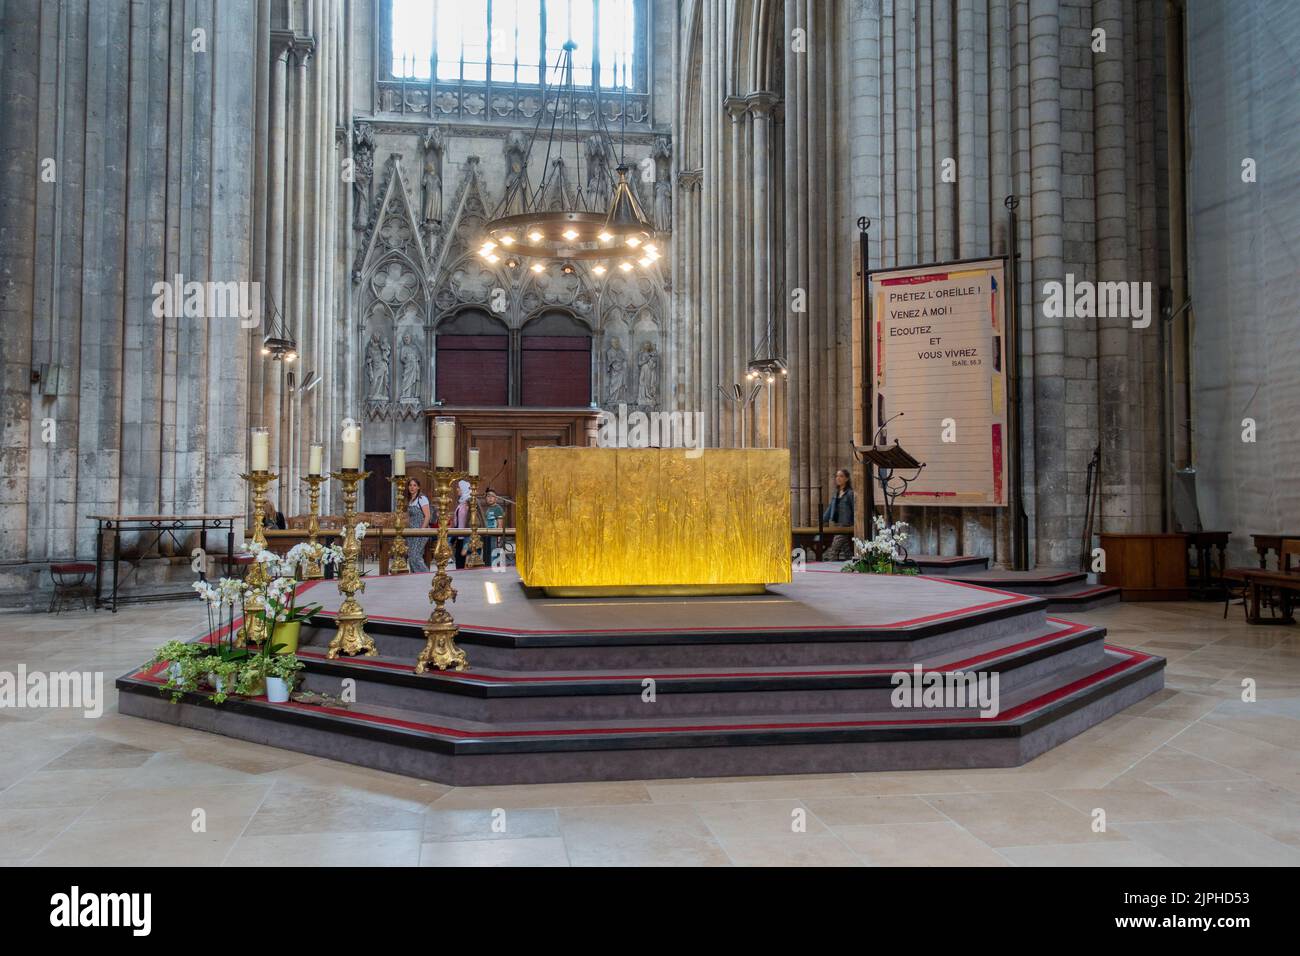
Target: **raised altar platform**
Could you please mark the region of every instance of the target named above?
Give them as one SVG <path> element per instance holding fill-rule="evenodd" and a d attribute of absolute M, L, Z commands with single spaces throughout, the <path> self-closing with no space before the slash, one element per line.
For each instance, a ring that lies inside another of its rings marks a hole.
<path fill-rule="evenodd" d="M 195 694 L 174 705 L 160 694 L 159 667 L 134 670 L 118 680 L 120 712 L 455 785 L 1007 766 L 1019 765 L 1163 687 L 1164 659 L 1105 644 L 1105 630 L 1050 617 L 1044 598 L 938 578 L 846 574 L 816 566 L 761 595 L 735 597 L 529 598 L 513 570 L 456 571 L 458 640 L 471 661 L 468 672 L 412 673 L 428 611 L 429 575 L 368 577 L 365 604 L 379 657 L 325 659 L 339 597 L 331 581 L 308 584 L 307 597 L 322 604 L 324 613 L 303 631 L 304 689 L 337 699 L 345 679 L 355 681 L 355 703 L 269 703 L 264 698 L 232 699 L 217 707 Z M 918 666 L 926 673 L 996 673 L 1000 683 L 1000 712 L 983 718 L 976 707 L 893 707 L 891 674 Z"/>

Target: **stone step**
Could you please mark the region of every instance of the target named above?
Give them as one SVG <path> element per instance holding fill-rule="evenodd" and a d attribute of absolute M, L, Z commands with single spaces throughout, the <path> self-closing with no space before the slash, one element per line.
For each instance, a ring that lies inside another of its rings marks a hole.
<path fill-rule="evenodd" d="M 682 669 L 676 668 L 624 671 L 536 672 L 523 673 L 474 667 L 466 672 L 414 673 L 414 658 L 359 657 L 327 660 L 324 644 L 302 646 L 299 653 L 307 665 L 304 687 L 336 698 L 341 695 L 344 680 L 351 680 L 356 701 L 466 719 L 494 722 L 567 719 L 631 719 L 651 714 L 670 716 L 851 712 L 889 709 L 897 672 L 913 673 L 913 661 L 868 666 L 815 666 L 796 669 L 774 667 Z M 914 662 L 926 672 L 998 673 L 1000 694 L 1008 694 L 1067 668 L 1098 663 L 1103 657 L 1104 629 L 1053 620 L 1041 633 L 1022 641 L 1009 642 L 1003 637 L 962 648 L 960 652 Z M 648 679 L 653 681 L 653 701 L 645 699 Z"/>
<path fill-rule="evenodd" d="M 119 711 L 329 758 L 460 786 L 489 784 L 1002 766 L 1016 766 L 1150 694 L 1163 685 L 1163 659 L 1108 646 L 1103 661 L 1056 674 L 1005 697 L 1003 711 L 993 718 L 949 711 L 790 714 L 777 717 L 704 717 L 485 724 L 457 718 L 433 718 L 409 709 L 352 704 L 346 707 L 302 703 L 272 704 L 261 698 L 231 699 L 216 707 L 193 693 L 174 706 L 158 694 L 158 678 L 141 671 L 118 679 Z"/>

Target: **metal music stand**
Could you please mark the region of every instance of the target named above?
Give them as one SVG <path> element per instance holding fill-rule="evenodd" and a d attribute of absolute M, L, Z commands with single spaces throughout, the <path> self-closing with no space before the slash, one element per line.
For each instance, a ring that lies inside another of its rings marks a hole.
<path fill-rule="evenodd" d="M 875 467 L 884 500 L 886 524 L 893 525 L 893 509 L 897 497 L 906 493 L 908 486 L 918 478 L 925 465 L 918 461 L 896 441 L 891 445 L 853 446 L 855 456 L 859 462 Z M 898 472 L 912 472 L 909 477 Z"/>

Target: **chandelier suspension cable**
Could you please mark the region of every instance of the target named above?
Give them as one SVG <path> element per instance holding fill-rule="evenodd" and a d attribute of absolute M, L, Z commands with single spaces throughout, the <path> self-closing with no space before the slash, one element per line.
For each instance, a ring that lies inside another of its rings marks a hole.
<path fill-rule="evenodd" d="M 602 172 L 612 187 L 607 208 L 595 211 L 589 199 L 596 197 L 584 181 L 574 51 L 578 46 L 571 38 L 565 42 L 550 84 L 543 82 L 541 109 L 516 181 L 485 228 L 486 238 L 478 254 L 491 265 L 500 262 L 499 247 L 513 269 L 519 257 L 535 260 L 530 267 L 536 273 L 546 269 L 538 260 L 560 261 L 571 274 L 577 261 L 588 261 L 595 276 L 603 275 L 611 264 L 625 272 L 651 268 L 661 255 L 653 242 L 654 233 L 628 180 L 626 161 L 627 92 L 625 63 L 620 147 L 617 152 L 602 103 L 598 68 L 593 68 L 594 118 L 591 125 L 598 143 L 590 152 L 593 157 L 599 152 L 605 157 Z M 555 95 L 542 175 L 535 190 L 526 174 L 553 91 Z M 574 138 L 576 180 L 570 196 L 563 159 L 563 138 L 568 134 Z M 617 178 L 609 168 L 610 161 L 618 157 Z M 550 190 L 561 190 L 549 209 Z"/>

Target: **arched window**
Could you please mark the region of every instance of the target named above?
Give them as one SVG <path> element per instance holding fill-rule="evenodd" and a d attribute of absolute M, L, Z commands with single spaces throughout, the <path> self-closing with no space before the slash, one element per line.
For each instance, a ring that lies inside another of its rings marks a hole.
<path fill-rule="evenodd" d="M 520 353 L 520 405 L 539 407 L 576 407 L 588 405 L 592 400 L 591 375 L 592 350 L 590 329 L 567 312 L 545 312 L 523 326 Z"/>
<path fill-rule="evenodd" d="M 439 82 L 502 85 L 534 85 L 554 82 L 554 69 L 566 41 L 574 40 L 574 82 L 577 87 L 610 89 L 644 90 L 646 86 L 642 45 L 644 0 L 387 0 L 388 69 L 390 79 L 429 80 L 433 74 Z"/>
<path fill-rule="evenodd" d="M 504 406 L 509 404 L 510 335 L 506 325 L 488 312 L 477 310 L 466 310 L 442 321 L 437 327 L 435 388 L 437 399 L 449 405 L 488 406 Z"/>

